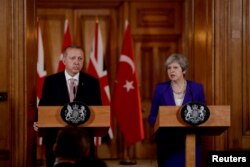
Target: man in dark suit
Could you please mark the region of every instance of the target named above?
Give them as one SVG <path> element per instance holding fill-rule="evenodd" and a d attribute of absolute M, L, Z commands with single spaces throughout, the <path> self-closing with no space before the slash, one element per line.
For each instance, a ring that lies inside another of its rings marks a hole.
<path fill-rule="evenodd" d="M 45 78 L 42 94 L 39 104 L 39 106 L 62 106 L 71 101 L 69 95 L 70 97 L 70 79 L 73 78 L 75 86 L 74 93 L 74 101 L 79 101 L 84 103 L 87 105 L 101 105 L 101 100 L 100 89 L 98 80 L 91 76 L 81 71 L 83 66 L 84 60 L 84 56 L 83 51 L 80 47 L 72 45 L 66 48 L 63 55 L 63 62 L 65 66 L 65 71 L 50 75 Z M 56 128 L 46 128 L 45 131 L 44 142 L 46 149 L 46 167 L 52 167 L 55 159 L 53 152 L 53 146 L 55 142 L 58 129 Z M 92 139 L 91 144 L 91 151 L 90 156 L 94 156 L 95 153 L 94 148 L 94 143 Z M 90 136 L 94 137 L 93 131 L 88 130 Z"/>

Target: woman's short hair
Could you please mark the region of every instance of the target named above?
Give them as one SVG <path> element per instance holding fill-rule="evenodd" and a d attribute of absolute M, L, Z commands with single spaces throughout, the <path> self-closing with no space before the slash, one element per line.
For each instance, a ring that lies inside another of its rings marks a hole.
<path fill-rule="evenodd" d="M 188 67 L 188 61 L 186 57 L 181 54 L 175 53 L 173 54 L 171 54 L 167 59 L 164 64 L 165 68 L 167 69 L 170 64 L 174 62 L 177 62 L 179 65 L 180 63 L 180 65 L 182 69 L 182 71 L 187 71 Z"/>

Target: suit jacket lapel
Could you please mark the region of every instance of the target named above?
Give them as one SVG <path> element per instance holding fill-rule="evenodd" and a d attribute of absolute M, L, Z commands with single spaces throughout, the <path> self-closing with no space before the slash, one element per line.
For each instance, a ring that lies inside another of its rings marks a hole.
<path fill-rule="evenodd" d="M 168 105 L 175 105 L 175 103 L 172 91 L 172 90 L 171 86 L 168 82 L 163 92 L 164 94 L 164 100 L 167 106 Z"/>
<path fill-rule="evenodd" d="M 81 72 L 80 71 L 79 80 L 78 87 L 77 88 L 77 92 L 76 96 L 79 96 L 80 91 L 81 92 L 85 92 L 83 91 L 84 87 L 85 83 L 84 84 L 84 79 L 85 77 L 83 73 Z"/>
<path fill-rule="evenodd" d="M 67 101 L 70 101 L 69 96 L 69 94 L 67 84 L 66 78 L 64 72 L 62 72 L 59 79 L 61 80 L 56 84 L 60 83 L 62 83 L 56 86 L 60 87 L 61 93 L 61 97 L 65 97 Z"/>
<path fill-rule="evenodd" d="M 193 96 L 193 92 L 194 90 L 192 88 L 192 83 L 188 81 L 187 80 L 187 84 L 186 91 L 183 103 L 183 105 L 190 102 L 194 101 Z"/>

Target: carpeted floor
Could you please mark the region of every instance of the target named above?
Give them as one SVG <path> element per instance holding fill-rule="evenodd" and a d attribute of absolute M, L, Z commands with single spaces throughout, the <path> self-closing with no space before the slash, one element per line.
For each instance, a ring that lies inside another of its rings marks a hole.
<path fill-rule="evenodd" d="M 107 162 L 108 167 L 157 167 L 157 162 L 154 160 L 138 160 L 137 159 L 136 164 L 132 165 L 133 164 L 129 165 L 124 165 L 126 164 L 122 165 L 121 166 L 120 161 L 114 160 L 105 160 L 106 164 Z"/>
<path fill-rule="evenodd" d="M 107 164 L 108 167 L 157 167 L 157 162 L 154 160 L 138 160 L 137 159 L 136 164 L 132 164 L 128 165 L 130 164 L 124 165 L 126 164 L 120 164 L 120 161 L 116 160 L 104 160 Z M 41 161 L 38 161 L 38 163 L 36 167 L 45 167 L 45 162 Z"/>

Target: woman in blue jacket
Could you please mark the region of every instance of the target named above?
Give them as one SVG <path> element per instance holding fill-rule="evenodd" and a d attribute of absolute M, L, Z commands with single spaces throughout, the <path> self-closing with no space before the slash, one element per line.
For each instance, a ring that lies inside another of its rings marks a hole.
<path fill-rule="evenodd" d="M 188 63 L 187 58 L 180 54 L 173 54 L 169 56 L 165 63 L 166 70 L 170 81 L 163 82 L 156 85 L 155 90 L 152 101 L 150 114 L 149 117 L 149 122 L 151 126 L 154 126 L 158 114 L 159 106 L 181 106 L 185 104 L 193 101 L 198 102 L 205 104 L 205 97 L 202 85 L 198 83 L 191 81 L 185 79 L 185 75 L 187 71 L 188 67 Z M 160 128 L 155 135 L 155 140 L 157 148 L 157 159 L 159 167 L 185 167 L 185 134 L 182 130 L 177 128 L 167 129 Z M 196 167 L 200 166 L 200 140 L 198 137 L 196 147 Z"/>

